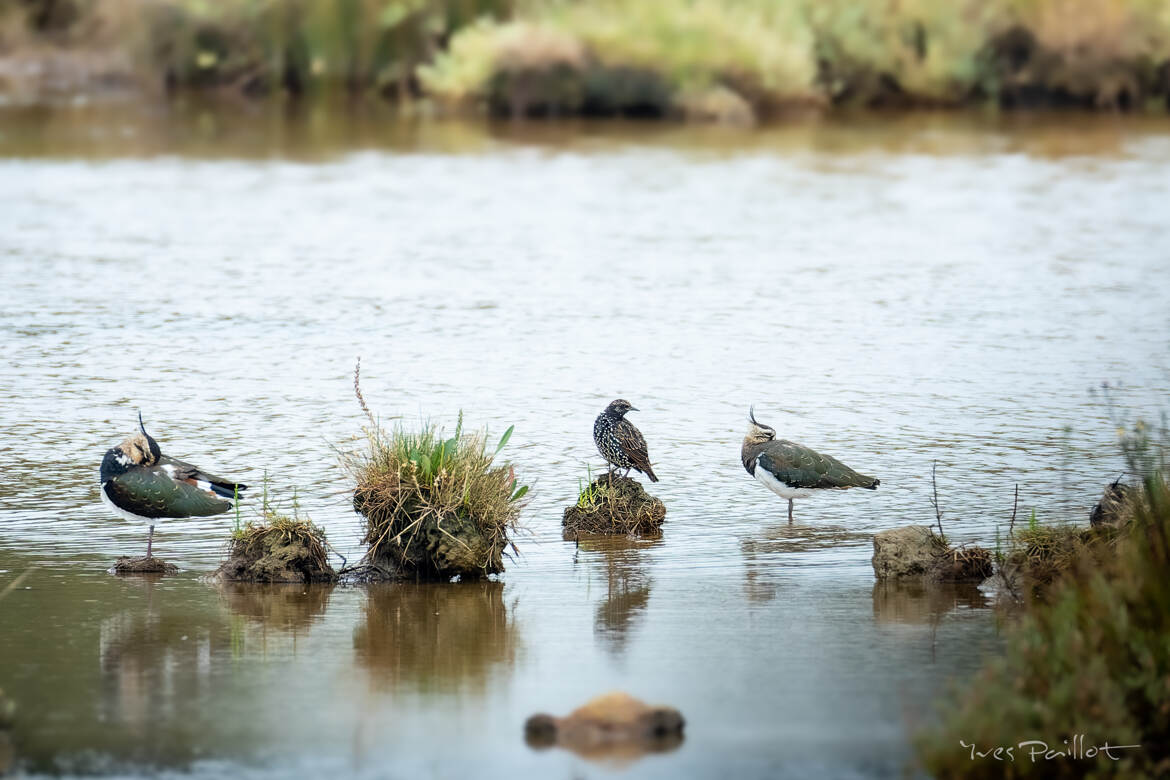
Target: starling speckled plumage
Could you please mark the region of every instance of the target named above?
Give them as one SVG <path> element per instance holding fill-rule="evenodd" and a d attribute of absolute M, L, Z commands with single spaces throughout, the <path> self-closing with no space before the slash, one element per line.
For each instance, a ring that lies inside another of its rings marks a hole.
<path fill-rule="evenodd" d="M 611 466 L 626 470 L 635 469 L 644 473 L 653 482 L 659 481 L 652 469 L 649 459 L 646 440 L 634 425 L 625 419 L 625 413 L 638 410 L 627 401 L 622 399 L 612 401 L 595 420 L 593 431 L 594 440 L 599 452 Z"/>

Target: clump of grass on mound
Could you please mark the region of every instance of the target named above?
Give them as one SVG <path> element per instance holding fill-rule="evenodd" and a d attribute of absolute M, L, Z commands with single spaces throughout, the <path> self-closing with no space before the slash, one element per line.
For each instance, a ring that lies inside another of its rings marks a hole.
<path fill-rule="evenodd" d="M 249 522 L 236 528 L 231 536 L 229 556 L 216 572 L 216 576 L 226 581 L 266 583 L 286 583 L 335 582 L 338 576 L 328 561 L 327 541 L 323 530 L 313 524 L 309 518 L 301 516 L 295 504 L 292 517 L 281 513 L 268 503 L 266 482 L 260 522 Z"/>
<path fill-rule="evenodd" d="M 937 582 L 958 583 L 981 582 L 992 575 L 994 570 L 993 557 L 990 551 L 982 547 L 971 545 L 961 545 L 957 547 L 946 547 L 937 557 L 929 578 Z"/>
<path fill-rule="evenodd" d="M 582 534 L 631 535 L 651 535 L 659 533 L 667 511 L 662 501 L 646 492 L 640 483 L 631 478 L 607 474 L 591 482 L 580 490 L 577 503 L 565 509 L 562 523 L 564 539 L 572 539 Z"/>
<path fill-rule="evenodd" d="M 1084 567 L 1094 561 L 1099 567 L 1114 558 L 1116 544 L 1120 535 L 1116 527 L 1101 525 L 1082 529 L 1072 525 L 1043 525 L 1037 522 L 1034 513 L 1027 527 L 1014 533 L 1010 547 L 1001 564 L 1001 574 L 1012 593 L 1035 593 L 1051 584 L 1061 575 L 1079 566 Z"/>
<path fill-rule="evenodd" d="M 920 757 L 928 773 L 938 778 L 1095 777 L 1149 778 L 1170 776 L 1170 580 L 1170 490 L 1160 474 L 1145 482 L 1145 501 L 1135 508 L 1134 521 L 1118 539 L 1116 554 L 1103 561 L 1076 544 L 1065 571 L 1041 601 L 1036 601 L 1009 634 L 1005 656 L 993 660 L 941 710 L 941 723 L 918 737 Z M 1018 746 L 1022 740 L 1041 740 L 1052 750 L 1068 751 L 1074 734 L 1083 734 L 1083 746 L 1140 745 L 1137 749 L 1113 750 L 1114 761 L 1102 754 L 1046 760 L 1030 758 L 1029 750 L 1037 746 Z M 1011 745 L 1015 761 L 973 757 L 960 741 L 981 751 Z"/>
<path fill-rule="evenodd" d="M 464 433 L 462 412 L 453 435 L 446 439 L 437 425 L 427 424 L 417 431 L 409 431 L 400 426 L 387 432 L 375 423 L 363 401 L 355 370 L 355 386 L 360 404 L 372 421 L 366 430 L 366 448 L 343 456 L 343 465 L 356 482 L 352 506 L 367 519 L 363 542 L 369 546 L 365 561 L 396 576 L 427 579 L 474 578 L 504 571 L 503 556 L 511 542 L 509 534 L 514 531 L 528 486 L 517 486 L 513 465 L 496 460 L 512 434 L 513 427 L 507 429 L 492 452 L 487 451 L 486 432 Z"/>

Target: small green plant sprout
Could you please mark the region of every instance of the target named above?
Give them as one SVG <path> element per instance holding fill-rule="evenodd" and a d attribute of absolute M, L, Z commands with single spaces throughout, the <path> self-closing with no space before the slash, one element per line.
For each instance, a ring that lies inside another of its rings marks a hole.
<path fill-rule="evenodd" d="M 238 533 L 242 527 L 238 485 L 233 485 L 233 498 L 234 518 L 235 522 L 233 532 Z"/>
<path fill-rule="evenodd" d="M 587 475 L 585 479 L 578 477 L 579 489 L 577 503 L 577 507 L 583 509 L 588 509 L 595 506 L 600 497 L 601 488 L 595 488 L 592 476 L 591 466 L 587 463 Z"/>

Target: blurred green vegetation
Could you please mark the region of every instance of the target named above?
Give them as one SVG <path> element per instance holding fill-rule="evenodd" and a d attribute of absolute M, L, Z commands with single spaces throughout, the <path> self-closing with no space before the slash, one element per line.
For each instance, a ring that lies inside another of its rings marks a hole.
<path fill-rule="evenodd" d="M 1165 474 L 1168 439 L 1150 439 L 1151 426 L 1139 422 L 1118 432 L 1130 473 L 1141 475 L 1141 488 L 1132 504 L 1132 518 L 1119 529 L 1091 528 L 1110 532 L 1105 543 L 1087 543 L 1067 533 L 1046 534 L 1034 524 L 1017 539 L 1022 548 L 1039 548 L 1045 540 L 1062 536 L 1067 543 L 1040 554 L 1052 565 L 1052 583 L 1030 602 L 1019 622 L 1009 629 L 1005 656 L 990 660 L 979 675 L 963 684 L 941 712 L 941 721 L 919 736 L 920 759 L 933 777 L 944 778 L 1094 777 L 1149 778 L 1170 776 L 1170 577 L 1170 489 Z M 1118 760 L 1093 754 L 1033 759 L 1023 741 L 1040 740 L 1053 750 L 1066 752 L 1075 744 L 1074 735 L 1082 735 L 1084 749 L 1105 744 L 1142 746 L 1114 752 Z M 972 756 L 971 745 L 981 752 L 1012 746 L 1012 760 Z"/>
<path fill-rule="evenodd" d="M 746 122 L 791 109 L 845 104 L 875 107 L 944 106 L 991 102 L 1010 107 L 1066 107 L 1131 110 L 1165 109 L 1170 102 L 1170 3 L 1162 0 L 627 0 L 14 0 L 0 10 L 0 55 L 46 42 L 54 45 L 125 50 L 139 79 L 173 89 L 222 89 L 257 96 L 343 90 L 400 99 L 431 98 L 438 106 L 506 115 L 601 115 L 676 116 Z"/>

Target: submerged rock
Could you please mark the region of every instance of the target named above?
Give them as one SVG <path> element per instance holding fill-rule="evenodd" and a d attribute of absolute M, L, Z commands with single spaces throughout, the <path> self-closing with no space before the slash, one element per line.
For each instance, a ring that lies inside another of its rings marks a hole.
<path fill-rule="evenodd" d="M 669 707 L 652 707 L 622 692 L 613 692 L 593 699 L 563 718 L 541 713 L 531 716 L 525 723 L 526 742 L 532 747 L 541 749 L 558 745 L 589 759 L 616 757 L 633 758 L 645 754 L 672 750 L 682 743 L 685 721 L 679 710 Z"/>
<path fill-rule="evenodd" d="M 878 580 L 894 580 L 910 578 L 921 578 L 941 582 L 981 582 L 993 573 L 992 555 L 988 550 L 975 546 L 963 546 L 953 547 L 928 526 L 912 525 L 880 532 L 874 536 L 874 554 L 871 562 Z"/>
<path fill-rule="evenodd" d="M 925 576 L 931 569 L 940 551 L 941 541 L 928 526 L 912 525 L 883 531 L 875 534 L 873 542 L 874 552 L 872 563 L 876 577 L 880 580 Z"/>
<path fill-rule="evenodd" d="M 646 492 L 642 485 L 630 477 L 607 476 L 598 477 L 581 495 L 578 503 L 565 509 L 562 522 L 564 538 L 571 540 L 582 534 L 637 535 L 650 535 L 659 533 L 665 519 L 666 509 L 662 501 Z"/>
<path fill-rule="evenodd" d="M 179 571 L 177 566 L 154 556 L 134 558 L 126 557 L 119 558 L 115 563 L 113 569 L 114 573 L 118 575 L 147 574 L 173 574 Z"/>

